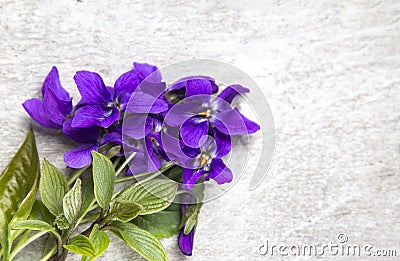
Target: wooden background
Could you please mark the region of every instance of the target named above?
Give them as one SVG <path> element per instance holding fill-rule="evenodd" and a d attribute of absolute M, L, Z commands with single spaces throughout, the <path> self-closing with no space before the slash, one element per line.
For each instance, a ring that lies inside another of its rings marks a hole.
<path fill-rule="evenodd" d="M 21 105 L 25 99 L 40 95 L 41 83 L 53 64 L 59 68 L 63 85 L 75 97 L 79 97 L 72 78 L 75 71 L 84 69 L 99 71 L 109 85 L 122 72 L 130 68 L 133 60 L 154 63 L 162 67 L 178 61 L 199 58 L 206 58 L 230 63 L 250 75 L 262 89 L 270 104 L 276 124 L 276 148 L 275 157 L 267 178 L 257 190 L 247 191 L 250 177 L 245 175 L 236 186 L 222 197 L 205 205 L 201 214 L 195 240 L 194 256 L 187 260 L 266 260 L 271 257 L 258 255 L 258 248 L 267 242 L 278 244 L 325 244 L 336 240 L 338 233 L 346 233 L 351 244 L 370 245 L 376 248 L 396 249 L 400 256 L 400 176 L 399 171 L 400 87 L 400 2 L 396 0 L 296 1 L 270 0 L 238 1 L 130 1 L 126 0 L 94 1 L 89 0 L 29 1 L 0 0 L 0 114 L 1 168 L 5 166 L 17 149 L 31 123 Z M 41 158 L 47 158 L 61 168 L 65 168 L 62 159 L 63 152 L 73 147 L 68 141 L 34 124 Z M 139 257 L 117 240 L 113 240 L 111 247 L 100 260 L 133 260 Z M 171 260 L 184 260 L 176 246 L 176 237 L 162 241 Z M 35 260 L 40 252 L 41 243 L 35 243 L 17 260 Z M 344 259 L 326 255 L 322 259 Z M 301 257 L 302 261 L 317 257 Z M 299 260 L 298 256 L 285 259 Z"/>

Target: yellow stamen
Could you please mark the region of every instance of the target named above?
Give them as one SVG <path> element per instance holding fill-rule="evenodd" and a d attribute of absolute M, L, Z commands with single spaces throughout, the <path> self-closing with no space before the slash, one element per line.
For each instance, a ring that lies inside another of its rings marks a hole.
<path fill-rule="evenodd" d="M 207 159 L 203 157 L 202 157 L 201 161 L 201 165 L 203 165 L 207 163 Z"/>
<path fill-rule="evenodd" d="M 206 117 L 207 116 L 207 112 L 202 112 L 198 114 L 201 116 Z"/>

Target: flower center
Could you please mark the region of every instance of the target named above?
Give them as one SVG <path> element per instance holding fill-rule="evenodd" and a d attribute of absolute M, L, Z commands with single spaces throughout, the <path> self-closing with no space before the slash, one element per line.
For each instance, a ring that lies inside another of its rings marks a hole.
<path fill-rule="evenodd" d="M 211 110 L 209 109 L 205 110 L 207 111 L 201 112 L 197 115 L 207 118 L 211 117 Z"/>
<path fill-rule="evenodd" d="M 201 166 L 203 166 L 207 164 L 211 158 L 211 157 L 210 155 L 206 153 L 202 153 L 200 162 Z"/>

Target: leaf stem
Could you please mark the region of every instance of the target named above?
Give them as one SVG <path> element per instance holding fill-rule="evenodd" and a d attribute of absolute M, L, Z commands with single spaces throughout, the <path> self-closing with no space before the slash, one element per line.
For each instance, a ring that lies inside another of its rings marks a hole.
<path fill-rule="evenodd" d="M 116 179 L 115 183 L 119 183 L 127 181 L 134 179 L 137 179 L 143 177 L 147 177 L 144 179 L 140 180 L 140 182 L 144 182 L 152 179 L 163 173 L 163 172 L 167 170 L 175 164 L 172 163 L 166 163 L 159 171 L 153 172 L 147 172 L 131 175 L 133 176 L 127 176 Z M 152 174 L 154 175 L 149 175 Z"/>
<path fill-rule="evenodd" d="M 72 174 L 67 181 L 68 186 L 69 186 L 78 178 L 92 165 L 89 165 L 80 169 L 78 169 L 74 172 Z"/>
<path fill-rule="evenodd" d="M 118 157 L 118 159 L 117 157 L 113 163 L 114 168 L 116 168 L 121 160 L 122 158 L 123 157 Z"/>
<path fill-rule="evenodd" d="M 57 250 L 57 246 L 55 245 L 54 247 L 41 258 L 40 261 L 46 261 L 51 258 L 56 251 Z"/>
<path fill-rule="evenodd" d="M 11 260 L 15 257 L 17 253 L 19 253 L 22 249 L 33 241 L 39 238 L 47 232 L 41 232 L 43 231 L 39 232 L 30 237 L 27 238 L 21 242 L 22 241 L 18 241 L 18 242 L 15 247 L 13 251 L 11 252 L 10 256 L 10 260 Z"/>
<path fill-rule="evenodd" d="M 136 152 L 134 152 L 127 158 L 126 159 L 116 171 L 115 175 L 118 176 L 128 164 L 133 158 L 136 154 Z"/>

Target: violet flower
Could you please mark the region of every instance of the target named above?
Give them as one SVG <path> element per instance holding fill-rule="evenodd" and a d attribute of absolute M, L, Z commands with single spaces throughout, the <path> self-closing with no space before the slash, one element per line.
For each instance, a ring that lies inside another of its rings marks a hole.
<path fill-rule="evenodd" d="M 59 79 L 59 74 L 57 68 L 53 66 L 51 70 L 48 74 L 46 78 L 42 87 L 42 94 L 43 100 L 35 98 L 30 99 L 24 102 L 23 106 L 27 112 L 36 122 L 45 127 L 55 129 L 61 129 L 64 121 L 69 114 L 71 113 L 72 109 L 72 99 L 66 90 L 62 86 Z"/>
<path fill-rule="evenodd" d="M 120 112 L 116 105 L 111 89 L 106 87 L 100 75 L 94 72 L 84 71 L 78 71 L 74 77 L 78 89 L 82 97 L 81 101 L 79 102 L 78 107 L 73 118 L 71 126 L 75 128 L 82 128 L 96 126 L 107 128 L 120 118 Z"/>
<path fill-rule="evenodd" d="M 212 130 L 214 137 L 209 136 L 203 140 L 199 148 L 194 148 L 187 146 L 180 140 L 164 132 L 162 133 L 163 147 L 169 159 L 174 161 L 183 168 L 183 174 L 182 178 L 183 182 L 182 188 L 189 190 L 202 178 L 206 181 L 213 179 L 219 184 L 223 184 L 231 182 L 233 178 L 232 172 L 225 164 L 221 158 L 229 153 L 231 149 L 231 141 L 229 136 L 219 132 L 214 127 Z"/>
<path fill-rule="evenodd" d="M 184 234 L 185 224 L 181 229 L 179 233 L 178 241 L 178 245 L 182 253 L 191 257 L 193 249 L 194 237 L 196 227 L 195 225 L 189 233 L 189 234 L 186 235 Z M 188 204 L 181 204 L 181 214 L 183 217 L 186 211 L 189 206 Z"/>
<path fill-rule="evenodd" d="M 226 135 L 241 135 L 254 133 L 261 128 L 258 125 L 245 117 L 236 108 L 232 108 L 231 103 L 238 94 L 248 92 L 249 90 L 239 85 L 233 85 L 228 87 L 216 97 L 212 98 L 210 94 L 212 88 L 210 82 L 201 80 L 189 80 L 187 84 L 188 86 L 192 85 L 196 86 L 191 93 L 192 97 L 187 98 L 174 106 L 166 116 L 165 121 L 169 126 L 176 127 L 180 126 L 180 135 L 185 144 L 194 148 L 200 146 L 199 142 L 202 137 L 208 134 L 210 126 L 214 126 L 220 132 Z"/>
<path fill-rule="evenodd" d="M 158 70 L 156 66 L 144 63 L 134 63 L 135 68 L 134 69 L 123 74 L 117 79 L 114 85 L 114 88 L 106 87 L 100 75 L 94 72 L 84 71 L 77 72 L 74 78 L 82 98 L 77 107 L 75 115 L 72 122 L 73 127 L 83 128 L 85 127 L 98 126 L 108 128 L 120 118 L 120 111 L 124 111 L 131 95 L 142 81 L 151 74 L 151 79 L 155 81 L 158 80 L 157 74 Z"/>

